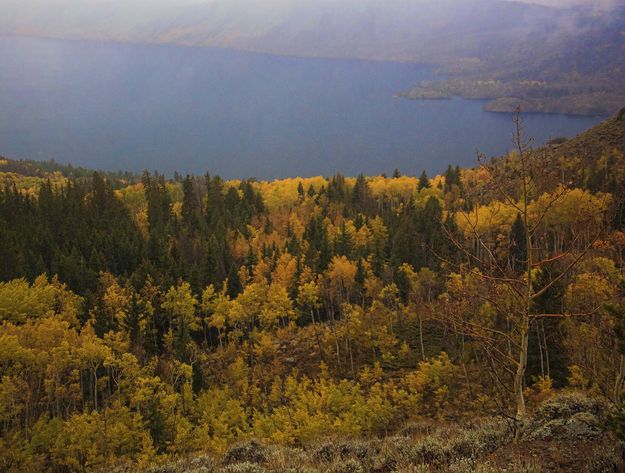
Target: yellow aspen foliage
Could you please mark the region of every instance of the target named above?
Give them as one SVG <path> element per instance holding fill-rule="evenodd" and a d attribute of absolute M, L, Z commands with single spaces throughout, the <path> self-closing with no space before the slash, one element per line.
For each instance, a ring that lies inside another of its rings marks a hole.
<path fill-rule="evenodd" d="M 255 284 L 267 284 L 267 283 L 271 276 L 271 266 L 270 262 L 262 258 L 253 268 L 252 282 Z"/>
<path fill-rule="evenodd" d="M 228 384 L 234 388 L 236 393 L 241 396 L 249 391 L 249 375 L 250 369 L 242 356 L 237 356 L 235 360 L 227 367 L 226 375 L 228 380 Z"/>
<path fill-rule="evenodd" d="M 372 233 L 370 229 L 367 225 L 362 225 L 358 230 L 354 228 L 353 235 L 353 241 L 356 247 L 362 250 L 372 243 Z M 350 224 L 353 225 L 353 224 L 350 220 Z"/>
<path fill-rule="evenodd" d="M 289 212 L 289 221 L 288 223 L 293 234 L 295 236 L 300 239 L 301 239 L 304 233 L 305 228 L 304 224 L 297 214 L 293 212 Z"/>
<path fill-rule="evenodd" d="M 220 293 L 215 299 L 211 305 L 212 307 L 212 313 L 209 320 L 209 325 L 221 332 L 229 323 L 229 319 L 232 302 L 226 293 Z"/>
<path fill-rule="evenodd" d="M 279 258 L 276 264 L 276 266 L 271 276 L 272 285 L 276 284 L 288 291 L 292 290 L 295 286 L 297 282 L 296 280 L 297 272 L 297 259 L 287 252 L 284 252 Z"/>
<path fill-rule="evenodd" d="M 318 176 L 307 178 L 293 178 L 277 180 L 269 182 L 264 181 L 257 184 L 259 189 L 268 208 L 272 210 L 282 207 L 292 207 L 298 202 L 299 198 L 297 189 L 300 182 L 306 191 L 311 186 L 317 190 L 323 186 L 327 186 L 327 182 L 324 177 Z"/>
<path fill-rule="evenodd" d="M 238 261 L 244 261 L 247 255 L 250 250 L 250 245 L 248 241 L 240 231 L 238 231 L 228 239 L 232 242 L 230 246 L 233 258 Z"/>
<path fill-rule="evenodd" d="M 253 349 L 255 358 L 262 363 L 269 362 L 272 358 L 276 356 L 278 349 L 278 343 L 271 334 L 265 331 L 255 334 L 255 342 Z"/>
<path fill-rule="evenodd" d="M 553 380 L 548 374 L 543 376 L 538 376 L 532 386 L 526 387 L 526 394 L 528 398 L 533 402 L 537 404 L 543 402 L 548 399 L 554 395 Z"/>
<path fill-rule="evenodd" d="M 581 367 L 577 365 L 570 365 L 569 368 L 569 375 L 567 378 L 568 385 L 572 388 L 579 389 L 583 389 L 587 387 L 589 382 L 587 378 L 584 375 Z"/>
<path fill-rule="evenodd" d="M 297 299 L 297 303 L 304 311 L 304 307 L 305 308 L 312 311 L 320 307 L 320 298 L 319 287 L 317 283 L 312 281 L 300 284 Z"/>
<path fill-rule="evenodd" d="M 273 283 L 269 286 L 264 303 L 260 312 L 259 317 L 260 322 L 263 327 L 268 328 L 276 326 L 280 321 L 284 322 L 294 320 L 296 316 L 293 305 L 286 288 L 281 285 Z"/>
<path fill-rule="evenodd" d="M 312 282 L 317 281 L 317 277 L 309 266 L 304 265 L 301 269 L 301 272 L 299 280 L 299 284 L 301 285 L 308 282 Z"/>
<path fill-rule="evenodd" d="M 180 324 L 186 324 L 192 329 L 197 329 L 197 322 L 195 316 L 195 308 L 198 303 L 197 298 L 192 294 L 190 286 L 187 282 L 184 282 L 176 287 L 172 286 L 166 294 L 162 306 L 166 310 L 170 311 L 174 319 Z"/>
<path fill-rule="evenodd" d="M 262 282 L 260 283 L 254 282 L 245 287 L 242 293 L 231 304 L 229 317 L 233 324 L 241 326 L 247 324 L 253 324 L 260 314 L 262 308 L 266 301 L 268 287 L 266 283 Z"/>
<path fill-rule="evenodd" d="M 374 242 L 382 242 L 388 240 L 388 230 L 384 224 L 383 220 L 378 216 L 374 217 L 369 223 Z"/>
<path fill-rule="evenodd" d="M 362 369 L 359 375 L 360 382 L 365 386 L 369 386 L 375 383 L 382 381 L 383 374 L 383 370 L 379 361 L 376 361 L 372 367 L 365 365 Z"/>
<path fill-rule="evenodd" d="M 457 370 L 457 368 L 446 353 L 442 352 L 439 356 L 420 362 L 417 370 L 406 377 L 407 386 L 409 390 L 418 394 L 421 399 L 421 405 L 420 409 L 422 414 L 431 417 L 440 417 L 450 402 L 449 395 L 450 386 L 454 383 Z"/>
<path fill-rule="evenodd" d="M 582 273 L 577 275 L 572 283 L 567 287 L 564 300 L 568 310 L 574 313 L 586 314 L 590 315 L 598 311 L 603 309 L 603 305 L 612 301 L 615 294 L 615 286 L 605 277 L 596 273 Z"/>
<path fill-rule="evenodd" d="M 178 201 L 179 202 L 173 202 L 171 206 L 171 214 L 177 218 L 177 219 L 181 219 L 182 217 L 182 202 Z"/>
<path fill-rule="evenodd" d="M 347 259 L 345 256 L 334 256 L 330 263 L 326 274 L 329 281 L 330 293 L 333 298 L 339 302 L 348 301 L 353 291 L 355 283 L 355 278 L 357 270 L 356 264 Z"/>
<path fill-rule="evenodd" d="M 535 222 L 536 216 L 546 212 L 543 222 L 544 225 L 553 227 L 565 225 L 571 225 L 577 227 L 581 225 L 588 225 L 592 223 L 596 224 L 600 222 L 611 200 L 610 194 L 593 194 L 586 190 L 576 188 L 566 191 L 554 206 L 549 204 L 553 199 L 552 195 L 548 193 L 543 194 L 534 202 L 530 205 L 530 212 Z M 562 192 L 562 189 L 556 189 L 554 193 Z M 551 206 L 546 211 L 547 206 Z"/>
<path fill-rule="evenodd" d="M 250 430 L 247 413 L 241 401 L 232 395 L 231 391 L 227 387 L 221 388 L 210 388 L 199 395 L 195 405 L 198 418 L 198 426 L 195 431 L 195 445 L 217 453 L 222 453 L 228 445 L 245 435 Z"/>
<path fill-rule="evenodd" d="M 41 443 L 48 443 L 52 462 L 58 466 L 67 468 L 71 471 L 81 471 L 114 464 L 120 460 L 133 461 L 138 460 L 141 456 L 145 462 L 146 454 L 150 455 L 153 451 L 149 435 L 144 431 L 141 417 L 124 406 L 115 405 L 105 409 L 101 412 L 94 412 L 75 415 L 61 425 L 53 421 L 41 418 L 36 426 L 37 436 Z"/>
<path fill-rule="evenodd" d="M 103 309 L 109 318 L 119 324 L 123 323 L 125 319 L 130 299 L 129 291 L 127 289 L 120 286 L 116 278 L 111 274 L 103 271 L 100 275 L 100 286 L 105 289 L 102 297 Z"/>
<path fill-rule="evenodd" d="M 0 283 L 0 321 L 9 321 L 22 323 L 31 318 L 39 318 L 52 315 L 59 317 L 73 325 L 77 325 L 77 317 L 83 303 L 83 299 L 69 291 L 66 285 L 61 283 L 54 277 L 50 283 L 44 274 L 35 279 L 31 286 L 25 279 L 18 279 Z"/>
<path fill-rule="evenodd" d="M 238 269 L 237 275 L 241 284 L 241 287 L 245 288 L 250 282 L 252 277 L 250 269 L 246 266 L 242 266 Z"/>
<path fill-rule="evenodd" d="M 202 293 L 200 306 L 202 311 L 210 315 L 215 311 L 216 303 L 217 305 L 218 296 L 213 285 L 209 284 L 203 291 Z"/>

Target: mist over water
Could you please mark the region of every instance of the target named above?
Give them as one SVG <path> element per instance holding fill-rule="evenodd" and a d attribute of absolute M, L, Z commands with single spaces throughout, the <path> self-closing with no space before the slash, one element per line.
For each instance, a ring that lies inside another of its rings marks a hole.
<path fill-rule="evenodd" d="M 15 158 L 49 159 L 108 170 L 157 170 L 167 173 L 214 173 L 230 179 L 252 176 L 264 179 L 302 175 L 329 175 L 339 171 L 348 175 L 390 173 L 395 167 L 408 174 L 441 172 L 448 164 L 473 165 L 477 149 L 490 155 L 502 153 L 511 147 L 512 116 L 483 112 L 481 102 L 458 99 L 435 101 L 411 101 L 393 97 L 416 81 L 434 77 L 430 67 L 411 64 L 295 58 L 210 49 L 0 37 L 0 154 Z M 525 130 L 539 144 L 551 137 L 571 136 L 597 123 L 600 118 L 553 115 L 526 115 Z"/>

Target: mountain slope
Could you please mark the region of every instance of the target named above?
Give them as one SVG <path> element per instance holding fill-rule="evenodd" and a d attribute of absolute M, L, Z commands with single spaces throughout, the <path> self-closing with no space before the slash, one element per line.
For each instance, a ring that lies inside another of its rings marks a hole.
<path fill-rule="evenodd" d="M 557 154 L 561 156 L 577 156 L 583 158 L 586 163 L 593 161 L 615 150 L 625 155 L 625 108 L 622 108 L 618 114 L 610 118 L 603 121 L 594 127 L 569 140 L 557 146 Z"/>

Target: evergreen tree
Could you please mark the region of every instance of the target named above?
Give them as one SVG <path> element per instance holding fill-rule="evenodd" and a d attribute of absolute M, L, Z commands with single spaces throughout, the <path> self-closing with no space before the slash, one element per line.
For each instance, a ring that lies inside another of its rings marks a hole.
<path fill-rule="evenodd" d="M 444 191 L 448 192 L 452 191 L 456 186 L 460 191 L 462 187 L 461 180 L 461 171 L 458 165 L 455 168 L 449 165 L 444 175 L 445 181 Z"/>
<path fill-rule="evenodd" d="M 167 268 L 170 266 L 167 241 L 170 222 L 170 212 L 171 203 L 169 195 L 166 188 L 163 176 L 156 175 L 153 177 L 146 172 L 143 177 L 143 182 L 147 203 L 147 213 L 149 230 L 148 249 L 148 257 L 157 268 Z"/>
<path fill-rule="evenodd" d="M 124 320 L 124 329 L 128 335 L 131 348 L 136 349 L 140 341 L 141 329 L 140 324 L 141 318 L 141 314 L 145 312 L 145 307 L 141 304 L 135 291 L 133 290 L 131 294 L 129 305 Z"/>
<path fill-rule="evenodd" d="M 187 175 L 182 182 L 183 197 L 182 204 L 182 221 L 185 228 L 190 234 L 194 234 L 200 231 L 201 213 L 202 215 L 199 199 L 195 187 L 195 181 L 193 177 L 189 175 Z"/>
<path fill-rule="evenodd" d="M 343 222 L 339 233 L 336 238 L 334 244 L 334 254 L 346 256 L 348 259 L 351 257 L 353 250 L 353 243 L 351 237 L 347 231 L 346 227 L 345 222 Z"/>
<path fill-rule="evenodd" d="M 352 208 L 355 213 L 361 213 L 365 215 L 371 215 L 375 210 L 375 201 L 368 183 L 367 182 L 365 177 L 361 172 L 357 178 L 351 193 L 351 204 Z"/>
<path fill-rule="evenodd" d="M 430 183 L 425 170 L 423 170 L 420 176 L 418 186 L 418 190 L 427 189 L 425 188 L 430 188 Z"/>
<path fill-rule="evenodd" d="M 232 298 L 236 298 L 240 294 L 243 289 L 241 283 L 237 268 L 235 265 L 232 265 L 228 274 L 227 279 L 227 294 Z"/>
<path fill-rule="evenodd" d="M 448 240 L 442 229 L 442 209 L 438 199 L 432 196 L 427 201 L 422 213 L 421 220 L 423 230 L 424 240 L 427 247 L 425 254 L 425 264 L 431 267 L 437 266 L 439 262 L 439 257 L 444 251 L 448 243 Z"/>
<path fill-rule="evenodd" d="M 305 263 L 316 271 L 321 271 L 325 270 L 330 260 L 330 251 L 327 230 L 322 217 L 319 216 L 311 219 L 305 227 L 304 238 L 308 243 L 308 249 L 305 258 Z"/>
<path fill-rule="evenodd" d="M 330 181 L 328 184 L 327 190 L 324 190 L 328 197 L 330 201 L 337 202 L 345 202 L 348 196 L 348 192 L 344 176 L 338 172 Z"/>

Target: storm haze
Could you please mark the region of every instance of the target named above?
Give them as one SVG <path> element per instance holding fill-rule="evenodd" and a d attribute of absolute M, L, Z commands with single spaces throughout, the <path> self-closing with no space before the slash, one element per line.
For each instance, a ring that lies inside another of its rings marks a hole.
<path fill-rule="evenodd" d="M 439 62 L 464 57 L 484 57 L 494 53 L 493 49 L 507 48 L 529 41 L 559 41 L 561 33 L 571 33 L 579 23 L 578 13 L 564 9 L 556 9 L 534 4 L 493 0 L 398 0 L 391 2 L 375 0 L 69 0 L 4 0 L 0 9 L 0 34 L 105 40 L 140 43 L 168 43 L 193 46 L 209 46 L 299 56 L 345 57 L 423 62 Z"/>

